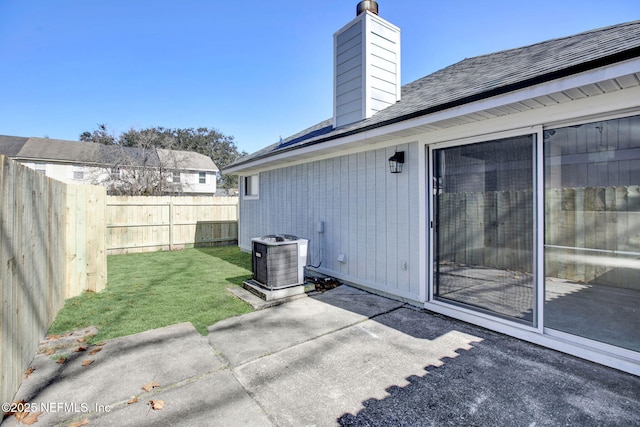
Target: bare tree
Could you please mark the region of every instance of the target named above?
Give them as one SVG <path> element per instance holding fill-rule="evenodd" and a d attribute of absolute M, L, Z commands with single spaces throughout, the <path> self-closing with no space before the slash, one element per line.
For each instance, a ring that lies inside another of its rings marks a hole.
<path fill-rule="evenodd" d="M 232 136 L 225 135 L 213 128 L 200 128 L 174 129 L 159 127 L 138 130 L 132 129 L 115 136 L 105 124 L 100 124 L 96 130 L 83 132 L 80 136 L 81 141 L 86 141 L 109 145 L 146 148 L 156 147 L 164 149 L 181 150 L 196 152 L 211 158 L 215 165 L 221 169 L 248 153 L 239 150 Z M 217 174 L 218 188 L 227 189 L 238 188 L 237 175 L 227 175 Z"/>
<path fill-rule="evenodd" d="M 98 162 L 101 166 L 95 169 L 91 177 L 92 183 L 107 186 L 107 194 L 114 195 L 148 196 L 172 194 L 180 194 L 183 190 L 183 184 L 180 179 L 180 165 L 184 163 L 184 154 L 165 149 L 160 156 L 155 147 L 127 147 L 114 145 L 102 147 Z"/>

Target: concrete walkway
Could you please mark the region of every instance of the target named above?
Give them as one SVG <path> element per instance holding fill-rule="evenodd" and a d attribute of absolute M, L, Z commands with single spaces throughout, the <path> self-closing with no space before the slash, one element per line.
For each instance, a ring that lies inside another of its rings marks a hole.
<path fill-rule="evenodd" d="M 66 349 L 68 360 L 60 365 L 50 356 L 38 354 L 31 363 L 35 370 L 23 383 L 16 397 L 43 411 L 35 426 L 67 425 L 87 418 L 90 426 L 116 425 L 121 426 L 251 426 L 356 425 L 363 426 L 480 425 L 533 426 L 573 425 L 578 426 L 640 426 L 640 378 L 427 312 L 343 285 L 325 293 L 219 322 L 209 328 L 209 335 L 203 338 L 188 322 L 105 342 L 101 351 L 89 356 L 92 347 L 78 354 Z M 2 427 L 18 425 L 14 416 L 4 419 Z M 163 402 L 163 409 L 153 410 L 148 401 Z M 81 366 L 84 360 L 94 360 L 89 366 Z M 156 386 L 149 391 L 142 390 L 143 385 Z"/>

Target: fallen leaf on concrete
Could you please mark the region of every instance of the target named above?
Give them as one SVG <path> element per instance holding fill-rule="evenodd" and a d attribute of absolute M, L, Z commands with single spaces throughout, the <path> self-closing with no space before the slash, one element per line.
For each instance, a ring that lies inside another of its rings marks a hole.
<path fill-rule="evenodd" d="M 28 425 L 32 425 L 38 421 L 37 417 L 43 413 L 39 411 L 37 412 L 29 413 L 27 412 L 25 417 L 18 421 L 20 422 L 20 423 Z"/>
<path fill-rule="evenodd" d="M 131 396 L 131 397 L 127 403 L 128 404 L 132 404 L 138 402 L 138 398 L 135 396 Z"/>
<path fill-rule="evenodd" d="M 80 427 L 89 424 L 89 420 L 87 419 L 82 419 L 84 420 L 77 421 L 67 425 L 67 427 Z"/>
<path fill-rule="evenodd" d="M 156 387 L 160 387 L 160 384 L 156 382 L 151 382 L 144 385 L 143 385 L 142 389 L 148 392 L 152 390 L 152 389 Z"/>
<path fill-rule="evenodd" d="M 11 402 L 10 407 L 11 408 L 15 408 L 25 404 L 27 402 L 23 399 L 19 401 L 15 401 Z M 5 412 L 5 416 L 9 416 L 17 414 L 15 413 L 17 412 L 10 411 L 9 412 Z"/>
<path fill-rule="evenodd" d="M 56 361 L 56 363 L 63 364 L 67 361 L 66 357 L 60 356 Z"/>
<path fill-rule="evenodd" d="M 74 351 L 75 352 L 82 352 L 87 350 L 87 347 L 85 346 L 81 346 L 77 347 Z"/>
<path fill-rule="evenodd" d="M 29 367 L 25 372 L 25 379 L 26 379 L 37 369 L 33 367 Z"/>
<path fill-rule="evenodd" d="M 55 350 L 53 349 L 48 349 L 45 353 L 45 355 L 49 356 L 54 354 L 55 352 Z"/>
<path fill-rule="evenodd" d="M 152 409 L 157 410 L 162 410 L 165 404 L 166 403 L 162 400 L 150 400 L 149 403 L 150 404 Z"/>
<path fill-rule="evenodd" d="M 102 347 L 97 347 L 93 348 L 93 349 L 89 351 L 89 355 L 94 355 L 102 350 Z"/>
<path fill-rule="evenodd" d="M 86 366 L 85 367 L 90 365 L 95 361 L 93 360 L 86 360 L 82 361 L 82 366 Z"/>
<path fill-rule="evenodd" d="M 107 343 L 103 341 L 104 342 L 101 342 L 94 345 L 98 346 L 103 346 Z"/>
<path fill-rule="evenodd" d="M 85 338 L 81 337 L 82 338 L 78 338 L 77 341 L 77 342 L 82 343 L 85 341 Z"/>

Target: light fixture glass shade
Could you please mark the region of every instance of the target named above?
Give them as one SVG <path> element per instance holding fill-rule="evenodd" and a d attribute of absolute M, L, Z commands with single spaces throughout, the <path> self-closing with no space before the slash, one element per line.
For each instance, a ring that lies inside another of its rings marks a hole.
<path fill-rule="evenodd" d="M 389 162 L 390 172 L 393 173 L 401 173 L 404 162 L 404 151 L 399 151 L 401 152 L 395 152 L 393 156 L 389 158 Z"/>

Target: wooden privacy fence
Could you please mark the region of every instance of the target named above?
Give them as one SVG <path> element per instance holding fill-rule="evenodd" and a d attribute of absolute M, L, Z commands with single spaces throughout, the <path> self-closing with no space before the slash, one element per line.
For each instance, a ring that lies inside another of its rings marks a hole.
<path fill-rule="evenodd" d="M 640 269 L 636 267 L 640 261 L 640 185 L 615 187 L 563 188 L 545 190 L 545 250 L 546 254 L 545 275 L 570 280 L 640 288 Z M 533 265 L 533 193 L 529 191 L 501 191 L 480 193 L 446 193 L 439 196 L 440 216 L 438 232 L 441 245 L 440 261 L 530 272 Z"/>
<path fill-rule="evenodd" d="M 101 291 L 106 283 L 106 265 L 104 200 L 106 196 L 104 187 L 67 185 L 49 178 L 0 155 L 0 295 L 2 299 L 0 310 L 0 401 L 9 403 L 22 381 L 24 372 L 35 353 L 39 343 L 67 298 L 77 295 L 84 290 Z"/>
<path fill-rule="evenodd" d="M 236 244 L 238 237 L 238 197 L 175 196 L 143 197 L 107 196 L 107 246 L 108 254 L 182 249 L 188 247 L 198 247 L 231 244 Z"/>

